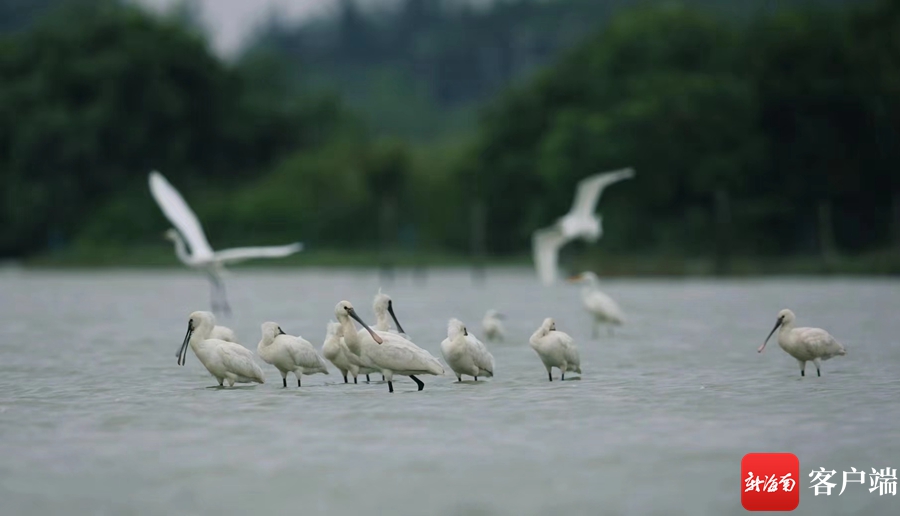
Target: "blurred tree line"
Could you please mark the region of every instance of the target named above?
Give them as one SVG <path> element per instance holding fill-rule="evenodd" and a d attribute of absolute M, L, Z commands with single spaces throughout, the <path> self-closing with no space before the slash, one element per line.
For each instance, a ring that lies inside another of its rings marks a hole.
<path fill-rule="evenodd" d="M 316 22 L 299 33 L 285 30 L 255 44 L 234 64 L 214 57 L 202 35 L 178 17 L 161 18 L 112 0 L 66 3 L 28 28 L 0 36 L 0 256 L 20 256 L 74 243 L 87 246 L 157 242 L 166 224 L 147 191 L 146 173 L 155 167 L 166 174 L 200 216 L 215 247 L 301 239 L 313 247 L 354 249 L 388 242 L 454 252 L 469 250 L 471 208 L 480 201 L 486 208 L 487 251 L 493 254 L 526 252 L 531 232 L 568 210 L 576 182 L 591 173 L 634 165 L 638 178 L 612 187 L 601 202 L 606 235 L 600 245 L 614 253 L 709 254 L 728 234 L 731 251 L 744 254 L 791 254 L 818 250 L 829 237 L 836 248 L 854 252 L 885 248 L 900 231 L 900 187 L 895 170 L 900 118 L 900 5 L 889 0 L 850 5 L 775 9 L 772 2 L 759 2 L 754 9 L 725 9 L 725 2 L 653 3 L 616 11 L 609 21 L 590 23 L 583 10 L 601 2 L 503 3 L 488 11 L 437 10 L 432 3 L 409 1 L 388 17 L 344 9 L 337 22 Z M 437 142 L 386 138 L 345 102 L 350 82 L 361 92 L 398 84 L 393 105 L 379 96 L 370 108 L 423 120 L 441 120 L 444 110 L 484 103 L 480 118 Z M 520 34 L 516 15 L 538 24 Z M 530 15 L 543 9 L 558 9 L 558 18 Z M 394 29 L 386 20 L 406 20 L 407 30 Z M 384 74 L 408 79 L 380 84 Z M 322 83 L 342 94 L 322 93 Z M 518 38 L 533 42 L 516 48 Z"/>

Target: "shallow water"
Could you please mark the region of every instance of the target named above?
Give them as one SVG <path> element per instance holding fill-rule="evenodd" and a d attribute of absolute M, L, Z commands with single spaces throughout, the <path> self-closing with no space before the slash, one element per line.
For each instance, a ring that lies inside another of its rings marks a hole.
<path fill-rule="evenodd" d="M 191 352 L 184 368 L 175 363 L 190 311 L 209 308 L 205 278 L 182 271 L 61 273 L 0 272 L 0 512 L 4 514 L 269 514 L 522 515 L 571 514 L 740 514 L 740 460 L 746 452 L 793 452 L 801 459 L 799 514 L 898 514 L 900 501 L 854 483 L 839 497 L 842 470 L 900 467 L 900 409 L 899 282 L 886 280 L 606 281 L 603 289 L 619 301 L 630 320 L 616 335 L 593 341 L 574 286 L 540 287 L 527 271 L 492 271 L 484 286 L 473 285 L 467 271 L 431 271 L 423 284 L 402 273 L 384 290 L 392 295 L 400 322 L 417 343 L 437 356 L 449 316 L 460 317 L 477 335 L 481 316 L 488 307 L 507 313 L 508 342 L 488 345 L 496 358 L 496 379 L 456 385 L 454 377 L 424 377 L 424 392 L 402 377 L 390 396 L 384 383 L 344 385 L 338 371 L 304 378 L 304 387 L 283 389 L 278 371 L 263 363 L 266 385 L 221 390 Z M 320 346 L 335 303 L 348 298 L 367 319 L 380 277 L 374 272 L 238 269 L 227 280 L 235 317 L 219 322 L 233 328 L 246 346 L 255 350 L 261 322 L 270 320 Z M 783 306 L 794 309 L 800 325 L 823 326 L 845 344 L 849 354 L 823 363 L 823 376 L 800 377 L 796 362 L 772 342 L 763 355 L 755 352 Z M 526 340 L 546 315 L 579 344 L 584 373 L 580 380 L 551 382 Z M 833 495 L 814 497 L 807 474 L 820 466 L 837 471 Z"/>

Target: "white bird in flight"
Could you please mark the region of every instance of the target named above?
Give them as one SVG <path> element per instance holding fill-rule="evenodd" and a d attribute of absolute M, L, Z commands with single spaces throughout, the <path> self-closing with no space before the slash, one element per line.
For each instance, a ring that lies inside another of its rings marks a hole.
<path fill-rule="evenodd" d="M 763 344 L 758 349 L 758 353 L 762 353 L 775 330 L 779 330 L 778 339 L 779 346 L 786 352 L 798 361 L 801 372 L 801 376 L 805 376 L 806 361 L 813 361 L 817 370 L 817 375 L 821 377 L 820 366 L 820 361 L 824 361 L 834 357 L 847 355 L 845 349 L 836 339 L 823 329 L 806 327 L 794 328 L 795 315 L 790 309 L 784 309 L 779 312 L 776 324 Z"/>
<path fill-rule="evenodd" d="M 211 375 L 217 379 L 221 387 L 227 380 L 229 387 L 237 383 L 265 383 L 264 376 L 261 369 L 254 360 L 252 352 L 239 344 L 216 339 L 210 337 L 215 325 L 215 318 L 212 313 L 203 311 L 196 311 L 190 314 L 187 332 L 178 354 L 178 364 L 184 366 L 186 358 L 188 344 Z"/>
<path fill-rule="evenodd" d="M 568 278 L 571 283 L 588 283 L 582 290 L 582 300 L 584 308 L 592 317 L 592 338 L 598 338 L 598 327 L 602 324 L 608 324 L 608 333 L 612 336 L 613 326 L 625 324 L 625 316 L 617 303 L 607 295 L 598 289 L 598 278 L 595 273 L 588 271 Z"/>
<path fill-rule="evenodd" d="M 213 312 L 231 313 L 221 275 L 225 265 L 255 258 L 279 258 L 293 254 L 303 249 L 302 242 L 281 246 L 232 248 L 219 251 L 213 251 L 195 214 L 174 187 L 157 170 L 149 173 L 149 184 L 152 195 L 166 217 L 178 230 L 170 229 L 164 235 L 174 242 L 176 255 L 181 262 L 189 267 L 205 270 L 211 283 L 211 301 Z"/>
<path fill-rule="evenodd" d="M 580 238 L 589 242 L 596 242 L 602 235 L 602 218 L 594 213 L 603 190 L 611 184 L 634 177 L 635 173 L 631 167 L 616 171 L 598 174 L 587 178 L 578 183 L 575 200 L 570 211 L 552 226 L 535 231 L 532 236 L 533 256 L 540 280 L 547 286 L 555 281 L 557 273 L 557 261 L 559 249 L 573 239 Z"/>

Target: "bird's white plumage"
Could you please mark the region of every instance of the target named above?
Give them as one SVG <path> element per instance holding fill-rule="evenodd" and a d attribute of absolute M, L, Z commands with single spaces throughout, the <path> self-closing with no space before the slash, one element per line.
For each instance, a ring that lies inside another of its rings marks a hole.
<path fill-rule="evenodd" d="M 151 193 L 166 217 L 187 240 L 190 247 L 191 257 L 195 260 L 200 261 L 213 260 L 213 250 L 209 244 L 201 225 L 195 214 L 184 200 L 179 192 L 157 171 L 152 171 L 149 176 L 149 181 Z"/>
<path fill-rule="evenodd" d="M 222 340 L 228 342 L 232 342 L 237 343 L 238 341 L 233 331 L 229 328 L 224 326 L 216 325 L 213 329 L 211 333 L 209 338 L 214 339 Z"/>
<path fill-rule="evenodd" d="M 277 258 L 284 257 L 302 250 L 303 246 L 299 242 L 281 246 L 231 248 L 214 252 L 208 242 L 199 220 L 177 190 L 158 171 L 151 171 L 148 179 L 152 195 L 166 217 L 178 229 L 165 232 L 167 237 L 174 242 L 176 255 L 181 262 L 190 267 L 204 269 L 210 281 L 213 310 L 222 309 L 226 314 L 230 312 L 221 277 L 225 265 L 253 258 Z"/>
<path fill-rule="evenodd" d="M 764 350 L 769 339 L 774 332 L 778 330 L 778 344 L 786 352 L 798 361 L 801 371 L 801 375 L 805 376 L 806 361 L 813 361 L 817 369 L 817 375 L 821 376 L 821 362 L 837 356 L 846 356 L 846 349 L 833 336 L 823 329 L 806 327 L 794 328 L 795 315 L 790 309 L 784 309 L 780 311 L 774 328 L 758 351 L 760 353 Z"/>
<path fill-rule="evenodd" d="M 566 371 L 581 373 L 579 353 L 573 339 L 568 334 L 556 330 L 555 323 L 552 318 L 546 318 L 541 325 L 530 338 L 529 343 L 541 360 L 547 370 L 551 382 L 552 380 L 552 367 L 560 369 L 562 379 Z"/>
<path fill-rule="evenodd" d="M 476 378 L 480 376 L 492 377 L 494 369 L 494 358 L 488 351 L 485 345 L 467 330 L 465 326 L 460 320 L 453 318 L 448 323 L 447 338 L 441 342 L 441 353 L 444 360 L 457 376 L 461 382 L 461 375 L 468 375 Z"/>
<path fill-rule="evenodd" d="M 629 168 L 590 176 L 578 183 L 575 199 L 569 212 L 550 227 L 537 230 L 532 235 L 533 258 L 540 280 L 548 286 L 555 281 L 557 273 L 557 260 L 559 249 L 568 242 L 576 238 L 580 238 L 593 243 L 602 236 L 601 218 L 594 214 L 598 202 L 604 189 L 612 184 L 622 180 L 634 177 L 634 170 Z"/>
<path fill-rule="evenodd" d="M 585 309 L 593 318 L 592 329 L 592 335 L 596 338 L 598 326 L 605 324 L 609 326 L 611 332 L 613 326 L 625 324 L 625 316 L 618 304 L 611 297 L 599 290 L 598 279 L 595 273 L 588 271 L 572 277 L 569 281 L 575 283 L 586 283 L 581 292 L 582 303 Z"/>
<path fill-rule="evenodd" d="M 210 339 L 209 337 L 215 325 L 215 316 L 209 312 L 198 311 L 192 313 L 190 317 L 188 333 L 179 355 L 180 364 L 184 363 L 182 356 L 186 351 L 188 344 L 205 368 L 218 380 L 220 386 L 226 381 L 231 387 L 236 383 L 265 383 L 263 372 L 255 361 L 252 352 L 239 344 L 216 339 Z"/>
<path fill-rule="evenodd" d="M 350 361 L 350 357 L 351 353 L 346 344 L 343 338 L 343 332 L 340 324 L 336 322 L 329 322 L 327 326 L 326 335 L 322 349 L 322 355 L 332 363 L 341 373 L 346 384 L 347 380 L 347 374 L 350 373 L 355 380 L 359 373 L 359 369 L 358 365 Z"/>
<path fill-rule="evenodd" d="M 482 320 L 482 331 L 486 339 L 490 341 L 501 341 L 505 340 L 506 331 L 501 319 L 501 315 L 496 310 L 492 309 L 487 311 Z"/>
<path fill-rule="evenodd" d="M 320 357 L 311 343 L 301 337 L 289 335 L 283 332 L 278 324 L 274 322 L 266 322 L 261 325 L 262 338 L 258 344 L 257 352 L 265 362 L 276 367 L 282 375 L 285 386 L 287 374 L 293 372 L 297 378 L 299 384 L 301 375 L 324 374 L 329 374 L 325 360 Z"/>

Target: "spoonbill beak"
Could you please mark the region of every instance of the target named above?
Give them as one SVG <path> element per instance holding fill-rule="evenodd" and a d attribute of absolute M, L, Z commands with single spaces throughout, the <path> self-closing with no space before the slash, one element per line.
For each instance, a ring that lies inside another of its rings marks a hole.
<path fill-rule="evenodd" d="M 194 330 L 192 320 L 189 320 L 188 327 L 187 331 L 182 344 L 180 348 L 177 355 L 178 359 L 178 365 L 184 366 L 186 358 L 186 351 L 191 337 Z"/>
<path fill-rule="evenodd" d="M 364 323 L 353 308 L 350 308 L 347 312 L 350 316 L 358 322 L 361 326 L 367 330 L 372 337 L 375 342 L 379 344 L 383 344 L 383 339 L 374 332 L 369 326 Z"/>
<path fill-rule="evenodd" d="M 393 309 L 392 300 L 388 302 L 388 311 L 397 327 L 399 333 L 405 333 L 400 324 L 395 314 Z"/>
<path fill-rule="evenodd" d="M 279 327 L 278 328 L 278 334 L 276 335 L 283 335 L 287 334 Z"/>
<path fill-rule="evenodd" d="M 763 344 L 758 349 L 758 353 L 762 353 L 766 346 L 768 341 L 777 329 L 779 328 L 783 321 L 783 318 L 780 317 L 776 322 L 776 323 L 769 335 L 767 337 Z"/>

